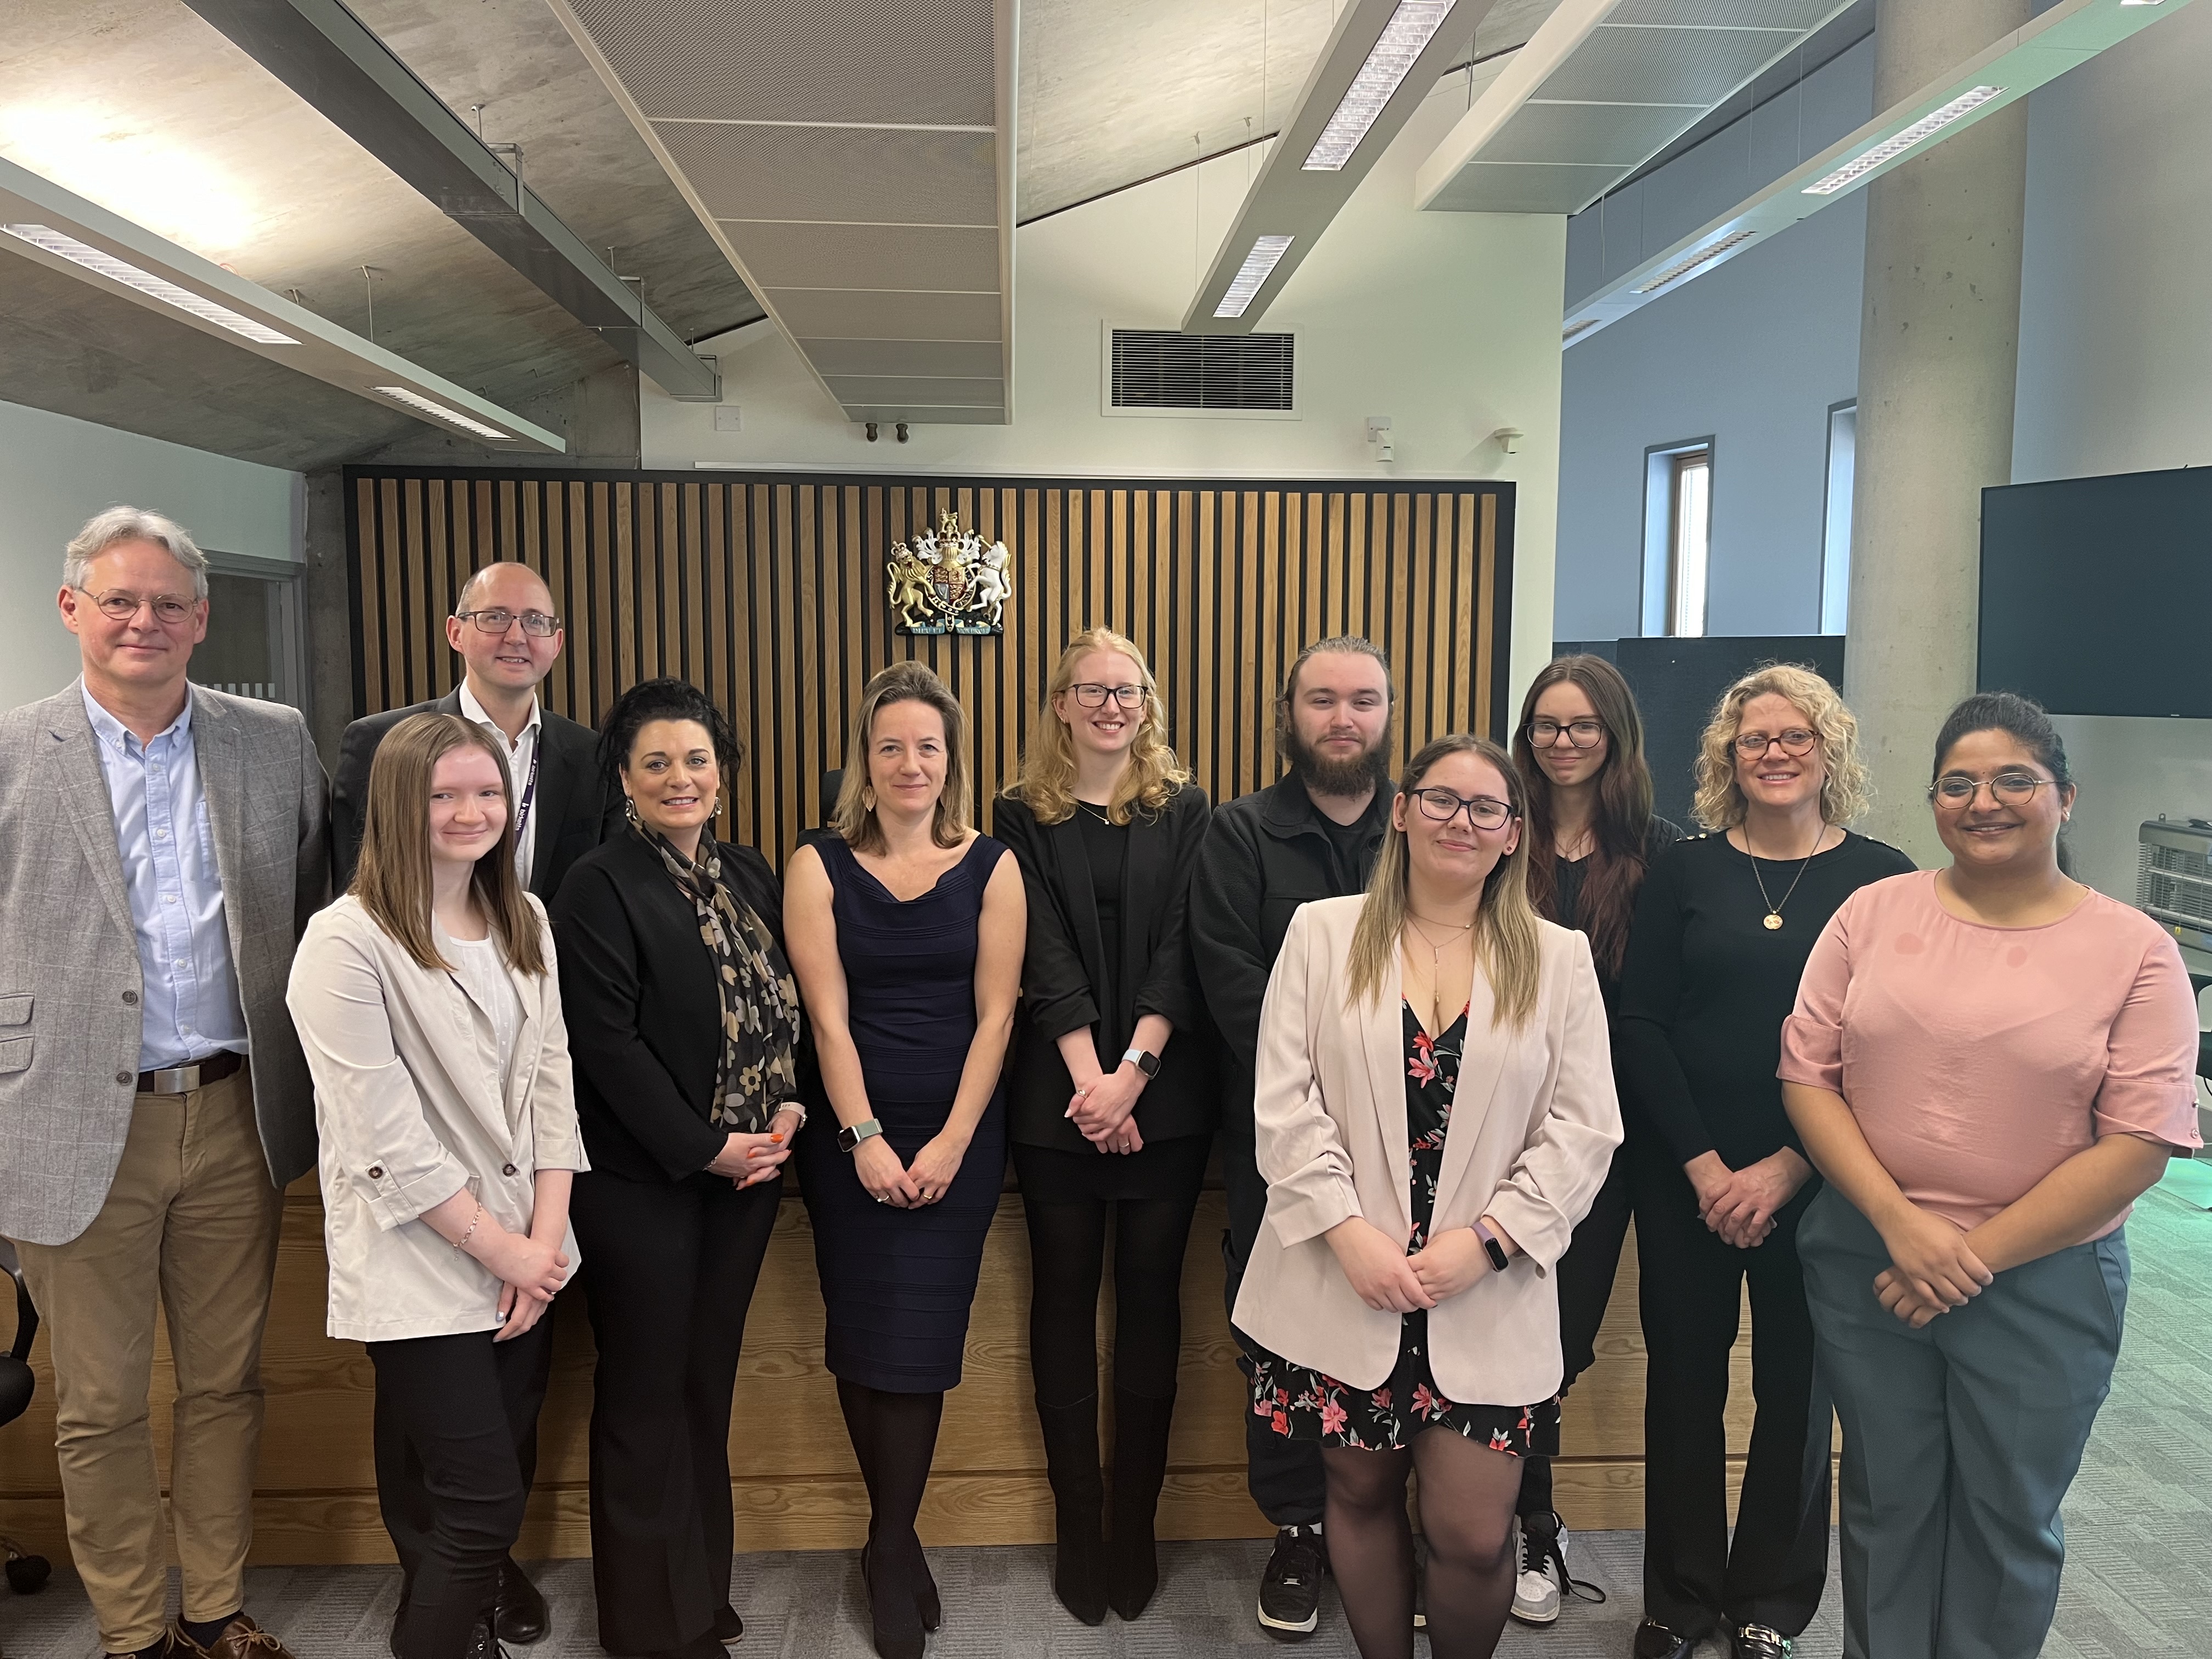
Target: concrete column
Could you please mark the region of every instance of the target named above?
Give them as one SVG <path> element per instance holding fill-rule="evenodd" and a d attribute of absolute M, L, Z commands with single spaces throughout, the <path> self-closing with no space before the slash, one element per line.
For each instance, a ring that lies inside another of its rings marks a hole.
<path fill-rule="evenodd" d="M 308 653 L 308 699 L 311 730 L 326 771 L 335 769 L 342 731 L 354 716 L 352 612 L 345 521 L 344 483 L 341 471 L 335 468 L 307 475 L 306 563 L 300 599 Z"/>
<path fill-rule="evenodd" d="M 1944 860 L 1923 800 L 1933 744 L 1945 714 L 1975 687 L 1980 490 L 2010 481 L 2021 277 L 2027 108 L 2024 100 L 1934 147 L 1869 186 L 1845 690 L 1857 717 L 1878 795 L 1863 829 L 1901 847 L 1924 866 Z M 2031 0 L 1879 0 L 1874 104 L 1883 109 L 1934 82 L 2031 17 Z"/>

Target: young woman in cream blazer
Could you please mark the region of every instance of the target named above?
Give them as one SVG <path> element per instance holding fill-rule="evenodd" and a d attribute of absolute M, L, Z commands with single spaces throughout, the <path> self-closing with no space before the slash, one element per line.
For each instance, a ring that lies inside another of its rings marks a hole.
<path fill-rule="evenodd" d="M 1601 993 L 1585 937 L 1536 918 L 1526 896 L 1520 781 L 1504 750 L 1470 736 L 1435 739 L 1410 762 L 1368 893 L 1308 904 L 1295 915 L 1271 979 L 1261 1024 L 1255 1097 L 1258 1162 L 1270 1185 L 1266 1218 L 1235 1308 L 1235 1322 L 1255 1346 L 1253 1406 L 1280 1434 L 1320 1442 L 1327 1475 L 1326 1537 L 1346 1614 L 1364 1659 L 1410 1659 L 1414 1565 L 1404 1501 L 1407 1474 L 1420 1469 L 1429 1636 L 1434 1659 L 1492 1653 L 1512 1600 L 1512 1519 L 1535 1407 L 1558 1390 L 1563 1372 L 1553 1267 L 1602 1182 L 1622 1133 Z"/>
<path fill-rule="evenodd" d="M 567 1218 L 573 1173 L 584 1169 L 551 937 L 542 907 L 517 878 L 505 761 L 483 730 L 458 716 L 425 713 L 400 722 L 380 745 L 370 775 L 365 836 L 351 890 L 312 920 L 296 954 L 287 997 L 314 1082 L 329 1271 L 329 1334 L 366 1342 L 377 1378 L 374 1442 L 380 1506 L 402 1565 L 405 1587 L 391 1644 L 398 1659 L 498 1659 L 494 1632 L 500 1583 L 523 1515 L 550 1354 L 550 1325 L 542 1318 L 579 1257 Z"/>

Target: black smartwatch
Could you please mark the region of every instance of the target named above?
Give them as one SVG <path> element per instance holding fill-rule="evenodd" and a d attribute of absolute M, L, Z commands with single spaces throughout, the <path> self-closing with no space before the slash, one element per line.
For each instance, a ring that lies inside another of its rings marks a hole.
<path fill-rule="evenodd" d="M 1160 1062 L 1158 1055 L 1133 1046 L 1122 1056 L 1123 1062 L 1134 1064 L 1144 1076 L 1149 1079 L 1157 1075 Z"/>
<path fill-rule="evenodd" d="M 1478 1220 L 1474 1224 L 1474 1229 L 1493 1269 L 1501 1273 L 1509 1269 L 1510 1259 L 1502 1243 L 1481 1221 Z"/>
<path fill-rule="evenodd" d="M 883 1127 L 878 1120 L 872 1118 L 856 1125 L 840 1127 L 836 1139 L 839 1149 L 852 1153 L 863 1140 L 882 1134 Z"/>

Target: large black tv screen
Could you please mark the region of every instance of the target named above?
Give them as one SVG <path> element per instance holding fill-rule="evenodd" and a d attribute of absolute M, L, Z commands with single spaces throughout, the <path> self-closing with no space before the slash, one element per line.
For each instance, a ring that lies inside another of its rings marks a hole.
<path fill-rule="evenodd" d="M 2212 718 L 2212 468 L 2191 468 L 1990 488 L 1982 495 L 1978 686 L 2031 695 L 2055 714 Z"/>

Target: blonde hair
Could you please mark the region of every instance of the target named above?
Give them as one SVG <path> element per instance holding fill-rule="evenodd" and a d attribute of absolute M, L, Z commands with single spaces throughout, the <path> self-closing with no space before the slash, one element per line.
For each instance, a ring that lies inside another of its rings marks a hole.
<path fill-rule="evenodd" d="M 1753 670 L 1730 686 L 1718 701 L 1700 739 L 1693 811 L 1699 823 L 1709 831 L 1722 831 L 1743 822 L 1747 804 L 1736 780 L 1736 759 L 1733 746 L 1747 702 L 1764 695 L 1778 695 L 1800 709 L 1818 737 L 1825 775 L 1820 799 L 1823 822 L 1842 826 L 1864 813 L 1872 800 L 1867 769 L 1857 757 L 1857 721 L 1834 687 L 1815 671 L 1798 664 L 1767 664 Z"/>
<path fill-rule="evenodd" d="M 932 836 L 937 846 L 958 847 L 967 836 L 969 799 L 967 721 L 963 709 L 944 683 L 926 664 L 912 660 L 893 663 L 868 680 L 852 730 L 839 793 L 830 825 L 854 850 L 881 852 L 886 844 L 877 818 L 869 767 L 872 726 L 880 709 L 902 702 L 922 702 L 936 710 L 943 721 L 946 755 L 945 781 L 934 810 Z"/>
<path fill-rule="evenodd" d="M 1164 714 L 1155 683 L 1141 653 L 1133 642 L 1108 628 L 1097 627 L 1077 635 L 1066 647 L 1050 678 L 1036 729 L 1024 752 L 1019 780 L 1012 793 L 1024 803 L 1040 824 L 1055 824 L 1073 817 L 1076 804 L 1073 791 L 1076 769 L 1068 722 L 1054 709 L 1054 701 L 1070 693 L 1077 665 L 1091 652 L 1115 652 L 1128 659 L 1140 674 L 1144 696 L 1141 720 L 1106 811 L 1109 823 L 1129 823 L 1138 807 L 1156 815 L 1191 777 L 1168 742 Z"/>
<path fill-rule="evenodd" d="M 540 976 L 547 970 L 540 929 L 516 870 L 513 787 L 506 758 L 489 735 L 470 720 L 440 712 L 410 715 L 393 726 L 376 748 L 368 779 L 363 837 L 350 891 L 378 925 L 424 969 L 452 971 L 434 945 L 432 921 L 432 879 L 428 809 L 436 763 L 453 750 L 473 744 L 495 760 L 508 812 L 496 844 L 476 860 L 470 886 L 507 963 L 520 971 Z"/>
<path fill-rule="evenodd" d="M 1524 1027 L 1534 1009 L 1542 968 L 1538 919 L 1528 897 L 1527 882 L 1528 837 L 1524 832 L 1511 852 L 1503 854 L 1485 880 L 1474 931 L 1477 960 L 1493 993 L 1493 1025 Z M 1376 1002 L 1401 945 L 1408 912 L 1409 854 L 1407 833 L 1394 824 L 1387 830 L 1355 928 L 1347 963 L 1351 1002 Z M 1415 754 L 1406 769 L 1399 799 L 1405 799 L 1434 766 L 1452 755 L 1469 754 L 1493 766 L 1503 780 L 1515 818 L 1523 817 L 1525 786 L 1506 751 L 1494 743 L 1467 734 L 1453 734 L 1433 739 Z"/>

